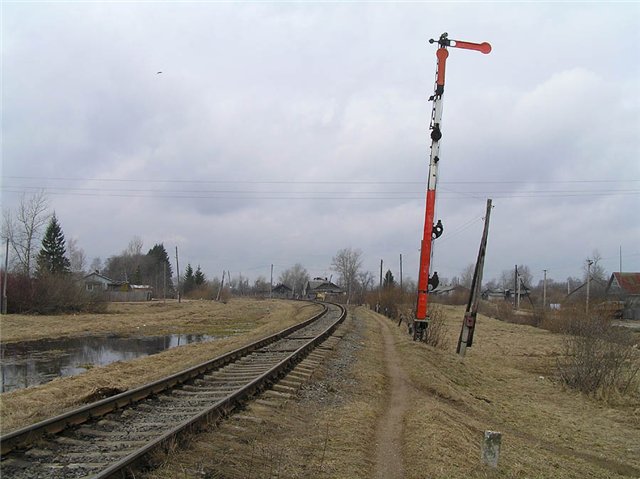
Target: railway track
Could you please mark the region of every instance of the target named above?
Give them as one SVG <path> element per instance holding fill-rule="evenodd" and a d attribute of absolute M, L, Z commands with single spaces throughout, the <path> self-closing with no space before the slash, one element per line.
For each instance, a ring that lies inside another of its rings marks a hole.
<path fill-rule="evenodd" d="M 341 306 L 327 303 L 323 312 L 304 322 L 264 339 L 177 374 L 136 389 L 90 404 L 78 409 L 19 430 L 1 437 L 2 459 L 0 470 L 3 478 L 102 478 L 125 477 L 148 460 L 150 454 L 179 440 L 180 436 L 220 420 L 243 402 L 259 393 L 290 370 L 329 335 L 346 316 L 346 310 Z"/>

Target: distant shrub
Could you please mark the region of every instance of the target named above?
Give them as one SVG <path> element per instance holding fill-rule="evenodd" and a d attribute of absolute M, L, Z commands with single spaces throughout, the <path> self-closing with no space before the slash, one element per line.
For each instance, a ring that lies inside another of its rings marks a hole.
<path fill-rule="evenodd" d="M 605 399 L 617 395 L 639 395 L 638 371 L 640 370 L 640 357 L 633 337 L 627 329 L 613 326 L 610 319 L 601 316 L 589 317 L 583 314 L 576 314 L 568 320 L 562 321 L 567 333 L 564 345 L 564 356 L 557 361 L 558 372 L 561 379 L 567 386 L 587 394 L 597 394 Z"/>
<path fill-rule="evenodd" d="M 209 299 L 207 300 L 215 299 L 217 294 L 217 290 L 214 291 L 212 287 L 207 284 L 204 284 L 199 286 L 184 294 L 184 297 L 188 299 Z"/>
<path fill-rule="evenodd" d="M 512 304 L 507 301 L 481 301 L 479 305 L 479 312 L 487 316 L 507 322 L 515 324 L 528 325 L 538 327 L 543 317 L 538 312 L 523 308 L 519 310 L 515 310 Z"/>
<path fill-rule="evenodd" d="M 21 274 L 11 273 L 8 275 L 7 286 L 7 313 L 21 313 L 26 312 L 30 309 L 34 292 L 34 286 L 32 281 L 27 275 Z M 4 273 L 2 277 L 4 281 Z"/>
<path fill-rule="evenodd" d="M 424 338 L 423 337 L 424 342 L 434 347 L 443 347 L 447 333 L 447 328 L 445 320 L 445 314 L 443 308 L 436 304 L 431 304 L 429 311 L 429 318 L 428 326 L 426 330 Z"/>
<path fill-rule="evenodd" d="M 405 300 L 405 295 L 398 287 L 391 287 L 389 288 L 383 288 L 380 294 L 379 312 L 392 319 L 398 319 L 400 316 L 403 304 Z"/>
<path fill-rule="evenodd" d="M 468 290 L 459 290 L 461 291 L 456 291 L 446 294 L 434 294 L 430 296 L 430 300 L 435 303 L 443 304 L 448 305 L 467 305 L 469 298 L 469 294 L 470 294 Z"/>
<path fill-rule="evenodd" d="M 78 281 L 70 274 L 58 274 L 56 275 L 43 275 L 36 279 L 29 278 L 25 275 L 10 275 L 7 284 L 7 312 L 25 314 L 52 314 L 78 312 L 106 312 L 106 302 L 101 294 L 95 294 L 85 291 L 82 283 Z"/>

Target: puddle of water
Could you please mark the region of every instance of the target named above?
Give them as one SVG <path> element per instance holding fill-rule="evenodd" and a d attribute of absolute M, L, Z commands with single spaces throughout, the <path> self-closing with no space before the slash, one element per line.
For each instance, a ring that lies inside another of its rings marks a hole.
<path fill-rule="evenodd" d="M 61 376 L 72 376 L 82 373 L 95 366 L 103 366 L 118 361 L 126 361 L 160 352 L 175 347 L 195 342 L 212 341 L 214 336 L 198 334 L 188 334 L 178 335 L 143 337 L 94 336 L 49 340 L 43 340 L 4 344 L 0 344 L 0 392 L 6 392 L 45 383 Z"/>

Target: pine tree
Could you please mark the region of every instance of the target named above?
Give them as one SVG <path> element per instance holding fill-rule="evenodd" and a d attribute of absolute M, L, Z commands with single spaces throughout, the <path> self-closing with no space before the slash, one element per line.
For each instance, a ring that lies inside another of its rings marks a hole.
<path fill-rule="evenodd" d="M 183 291 L 185 295 L 195 288 L 195 279 L 193 270 L 191 265 L 189 263 L 185 270 L 183 285 Z"/>
<path fill-rule="evenodd" d="M 395 280 L 391 270 L 388 270 L 385 275 L 383 282 L 383 286 L 385 289 L 388 288 L 393 288 L 395 284 Z"/>
<path fill-rule="evenodd" d="M 200 286 L 204 284 L 206 280 L 206 278 L 204 274 L 201 270 L 200 264 L 199 266 L 198 264 L 196 271 L 195 270 L 194 281 L 196 286 Z"/>
<path fill-rule="evenodd" d="M 56 275 L 70 272 L 70 262 L 66 255 L 66 251 L 65 240 L 63 232 L 54 212 L 43 237 L 41 249 L 37 258 L 37 275 L 40 276 L 47 274 L 51 274 Z"/>
<path fill-rule="evenodd" d="M 149 278 L 150 282 L 154 287 L 159 297 L 170 294 L 174 290 L 172 279 L 172 270 L 168 255 L 162 243 L 153 246 L 147 254 L 147 272 L 145 276 Z M 165 293 L 164 289 L 165 281 L 167 289 Z M 163 272 L 165 275 L 163 278 Z"/>

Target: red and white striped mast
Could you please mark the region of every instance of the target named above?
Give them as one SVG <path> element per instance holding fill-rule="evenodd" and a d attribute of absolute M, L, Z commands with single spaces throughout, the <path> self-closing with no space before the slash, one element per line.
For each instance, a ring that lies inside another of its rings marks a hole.
<path fill-rule="evenodd" d="M 438 284 L 437 271 L 430 277 L 430 269 L 432 254 L 432 242 L 443 233 L 443 226 L 440 220 L 434 225 L 434 220 L 438 171 L 440 141 L 442 137 L 442 104 L 445 82 L 446 61 L 449 54 L 447 48 L 451 47 L 479 51 L 487 55 L 491 50 L 490 44 L 485 42 L 480 44 L 453 40 L 448 39 L 448 33 L 443 33 L 438 40 L 429 39 L 429 43 L 438 43 L 439 47 L 436 52 L 437 64 L 436 81 L 434 95 L 429 99 L 433 104 L 430 127 L 432 141 L 431 145 L 427 192 L 426 197 L 426 209 L 423 236 L 421 246 L 420 265 L 418 279 L 418 290 L 416 311 L 413 330 L 415 339 L 421 338 L 423 333 L 426 329 L 428 320 L 428 308 L 429 284 L 435 289 Z"/>

